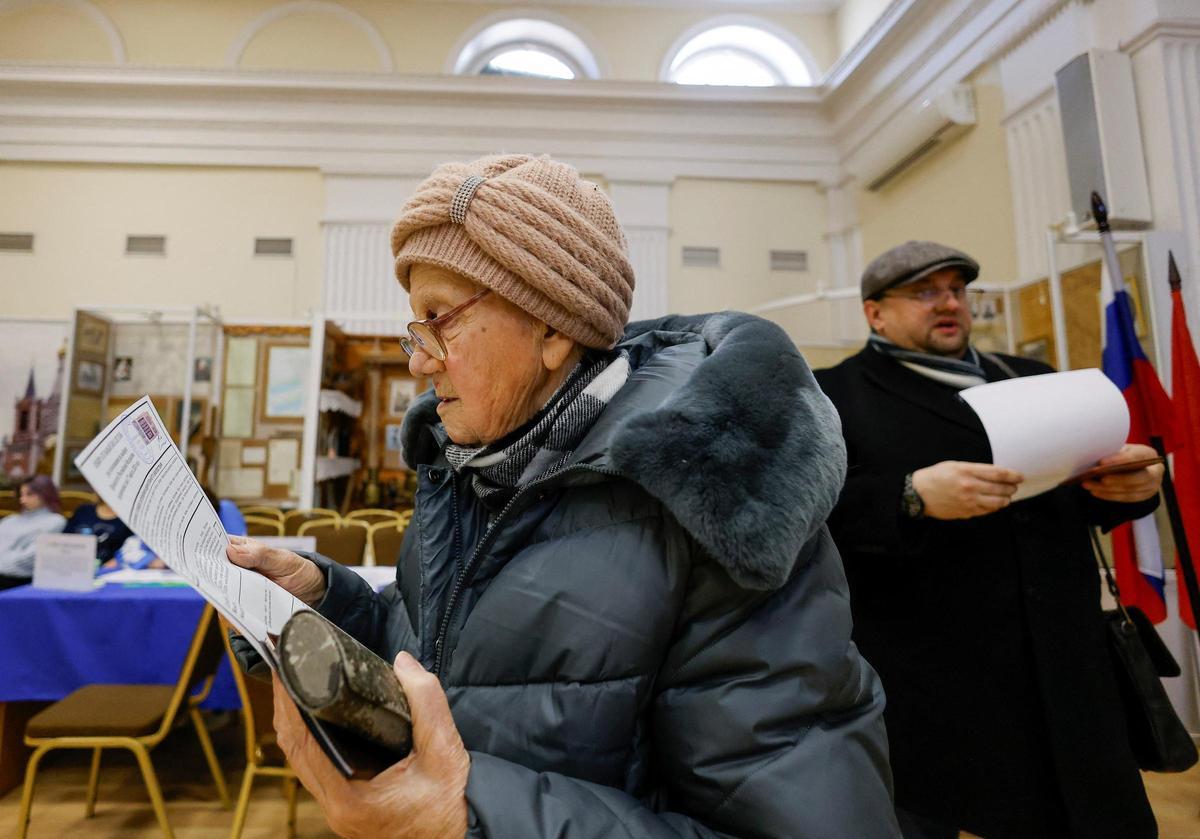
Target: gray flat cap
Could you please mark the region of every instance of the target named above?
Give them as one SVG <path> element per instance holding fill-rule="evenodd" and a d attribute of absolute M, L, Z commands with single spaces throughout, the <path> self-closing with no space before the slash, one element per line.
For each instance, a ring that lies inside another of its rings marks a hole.
<path fill-rule="evenodd" d="M 862 300 L 867 300 L 890 288 L 913 282 L 944 268 L 959 268 L 967 284 L 977 278 L 980 268 L 977 262 L 961 251 L 931 241 L 910 241 L 884 252 L 869 264 L 862 275 L 861 285 Z"/>

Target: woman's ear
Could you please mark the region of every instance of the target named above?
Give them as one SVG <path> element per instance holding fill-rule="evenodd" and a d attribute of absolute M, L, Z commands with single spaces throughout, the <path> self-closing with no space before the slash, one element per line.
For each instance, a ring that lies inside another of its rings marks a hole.
<path fill-rule="evenodd" d="M 575 361 L 581 353 L 577 352 L 579 348 L 575 341 L 549 325 L 545 325 L 545 331 L 542 338 L 542 355 L 544 367 L 551 371 L 556 371 L 569 361 Z"/>

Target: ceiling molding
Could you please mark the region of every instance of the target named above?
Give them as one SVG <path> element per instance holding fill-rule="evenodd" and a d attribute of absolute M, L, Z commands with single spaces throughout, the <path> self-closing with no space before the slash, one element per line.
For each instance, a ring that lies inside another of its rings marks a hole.
<path fill-rule="evenodd" d="M 436 163 L 504 150 L 546 152 L 615 179 L 650 180 L 690 177 L 815 181 L 833 176 L 836 158 L 816 91 L 790 88 L 743 90 L 625 82 L 562 83 L 544 80 L 479 77 L 407 77 L 381 74 L 304 76 L 231 70 L 202 71 L 0 66 L 0 159 L 17 160 L 319 168 L 327 173 L 423 175 Z"/>
<path fill-rule="evenodd" d="M 663 8 L 685 9 L 689 11 L 759 11 L 813 14 L 828 14 L 836 12 L 846 0 L 540 0 L 539 5 L 554 7 Z M 477 5 L 510 5 L 513 0 L 440 0 L 446 3 Z"/>
<path fill-rule="evenodd" d="M 869 53 L 841 79 L 827 88 L 826 102 L 834 136 L 843 159 L 869 143 L 886 142 L 887 125 L 908 110 L 940 94 L 989 63 L 1068 0 L 946 0 L 936 3 L 908 3 L 880 34 Z"/>

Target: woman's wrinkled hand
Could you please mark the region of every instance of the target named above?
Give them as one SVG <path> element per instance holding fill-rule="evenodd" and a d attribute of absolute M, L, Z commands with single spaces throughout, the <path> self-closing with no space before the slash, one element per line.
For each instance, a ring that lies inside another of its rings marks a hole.
<path fill-rule="evenodd" d="M 313 738 L 276 675 L 274 679 L 274 722 L 279 744 L 302 784 L 315 797 L 333 831 L 344 837 L 396 836 L 417 839 L 465 836 L 467 828 L 466 785 L 471 762 L 452 718 L 447 699 L 437 678 L 423 669 L 417 661 L 402 651 L 395 660 L 394 671 L 408 699 L 413 725 L 413 749 L 409 756 L 369 780 L 348 780 L 336 770 Z"/>
<path fill-rule="evenodd" d="M 274 582 L 310 606 L 317 604 L 324 596 L 326 588 L 324 575 L 314 562 L 285 549 L 271 547 L 247 537 L 231 536 L 227 556 L 233 564 L 256 571 Z"/>
<path fill-rule="evenodd" d="M 1161 486 L 1164 470 L 1163 464 L 1155 464 L 1132 471 L 1108 474 L 1082 483 L 1084 489 L 1097 498 L 1107 501 L 1126 503 L 1143 501 L 1157 494 Z M 1098 466 L 1137 461 L 1157 457 L 1157 451 L 1144 444 L 1126 444 L 1116 453 L 1100 460 Z"/>

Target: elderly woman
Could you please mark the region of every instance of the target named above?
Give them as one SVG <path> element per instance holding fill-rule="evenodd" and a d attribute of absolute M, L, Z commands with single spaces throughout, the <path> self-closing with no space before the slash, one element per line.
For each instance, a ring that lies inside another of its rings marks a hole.
<path fill-rule="evenodd" d="M 405 458 L 419 474 L 415 511 L 397 566 L 397 583 L 378 596 L 352 572 L 320 556 L 308 558 L 237 539 L 230 560 L 272 577 L 389 661 L 410 700 L 414 724 L 414 754 L 369 781 L 345 780 L 328 762 L 278 688 L 275 725 L 289 760 L 337 832 L 348 835 L 540 837 L 658 836 L 895 837 L 879 681 L 850 642 L 850 616 L 840 559 L 823 525 L 842 485 L 845 455 L 836 415 L 791 342 L 771 323 L 737 313 L 626 324 L 634 283 L 625 240 L 606 195 L 571 168 L 544 157 L 502 156 L 437 169 L 404 208 L 391 236 L 396 270 L 416 317 L 404 342 L 412 373 L 434 384 L 409 410 L 404 429 Z"/>
<path fill-rule="evenodd" d="M 50 477 L 42 475 L 27 478 L 20 483 L 18 500 L 21 512 L 0 519 L 0 590 L 28 583 L 32 579 L 37 536 L 61 532 L 67 520 L 61 515 L 58 491 Z"/>

